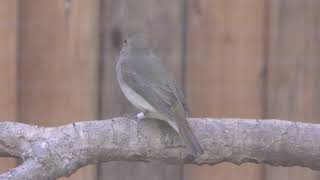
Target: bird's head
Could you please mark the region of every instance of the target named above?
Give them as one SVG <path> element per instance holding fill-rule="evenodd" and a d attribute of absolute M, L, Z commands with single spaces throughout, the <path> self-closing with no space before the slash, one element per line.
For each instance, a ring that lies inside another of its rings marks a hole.
<path fill-rule="evenodd" d="M 129 33 L 127 38 L 124 43 L 124 47 L 127 47 L 137 49 L 146 49 L 148 48 L 148 44 L 146 38 L 143 34 L 139 33 Z"/>

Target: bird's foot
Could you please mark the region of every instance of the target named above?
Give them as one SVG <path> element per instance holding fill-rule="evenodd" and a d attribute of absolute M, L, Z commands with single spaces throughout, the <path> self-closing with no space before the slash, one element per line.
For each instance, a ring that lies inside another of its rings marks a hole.
<path fill-rule="evenodd" d="M 132 119 L 137 119 L 137 115 L 136 112 L 131 112 L 133 113 L 129 113 L 123 114 L 124 117 Z"/>
<path fill-rule="evenodd" d="M 140 120 L 145 120 L 143 119 L 147 118 L 147 112 L 143 112 L 145 111 L 137 113 L 136 112 L 134 113 L 128 113 L 123 115 L 123 116 L 131 119 Z"/>
<path fill-rule="evenodd" d="M 138 120 L 142 120 L 146 118 L 145 113 L 146 112 L 141 112 L 137 114 L 136 117 Z"/>

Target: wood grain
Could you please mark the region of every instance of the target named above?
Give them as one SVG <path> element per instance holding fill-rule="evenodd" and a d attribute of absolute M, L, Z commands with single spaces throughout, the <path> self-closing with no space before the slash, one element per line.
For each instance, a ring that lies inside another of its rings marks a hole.
<path fill-rule="evenodd" d="M 106 118 L 133 112 L 137 111 L 129 103 L 122 94 L 116 81 L 116 75 L 115 68 L 123 42 L 129 32 L 137 32 L 144 33 L 151 42 L 151 45 L 157 55 L 163 59 L 166 65 L 173 73 L 179 82 L 182 78 L 182 29 L 183 25 L 182 20 L 182 1 L 178 0 L 138 0 L 134 1 L 128 0 L 104 0 L 102 7 L 102 30 L 103 34 L 102 47 L 102 66 L 101 81 L 103 85 L 101 91 L 101 118 Z M 152 180 L 175 179 L 180 179 L 181 169 L 179 166 L 160 164 L 162 163 L 139 163 L 118 162 L 114 163 L 102 164 L 99 170 L 99 179 L 125 180 L 152 179 Z"/>
<path fill-rule="evenodd" d="M 256 118 L 261 117 L 263 112 L 264 78 L 263 74 L 265 59 L 264 55 L 265 25 L 265 9 L 263 0 L 256 1 L 254 0 L 203 0 L 197 1 L 193 0 L 189 0 L 187 12 L 188 21 L 187 38 L 187 76 L 186 87 L 188 101 L 191 107 L 192 115 L 196 117 L 225 117 Z M 213 167 L 207 166 L 195 167 L 197 166 L 190 166 L 186 169 L 185 176 L 187 180 L 192 180 L 199 179 L 204 180 L 227 179 L 232 180 L 245 179 L 249 179 L 253 180 L 262 179 L 262 166 L 252 165 L 247 164 L 240 167 L 224 163 Z"/>
<path fill-rule="evenodd" d="M 315 121 L 320 115 L 320 70 L 320 53 L 319 49 L 320 45 L 320 38 L 319 34 L 320 22 L 320 14 L 319 9 L 320 5 L 320 1 L 284 0 L 277 1 L 273 0 L 269 2 L 269 35 L 267 81 L 268 79 L 268 105 L 267 118 L 273 117 L 294 120 L 303 120 L 306 122 L 320 123 Z M 303 179 L 308 180 L 315 179 L 319 179 L 319 173 L 305 168 L 292 168 L 268 167 L 266 170 L 266 180 L 276 179 L 287 180 L 298 180 Z"/>
<path fill-rule="evenodd" d="M 99 48 L 98 33 L 99 29 L 98 25 L 99 21 L 99 0 L 88 1 L 84 0 L 77 1 L 57 0 L 53 1 L 47 0 L 25 0 L 20 2 L 20 46 L 19 89 L 19 119 L 25 123 L 49 126 L 55 126 L 77 121 L 93 119 L 97 119 L 98 105 L 98 70 Z M 70 177 L 70 179 L 96 179 L 96 170 L 94 166 L 89 166 L 79 171 Z"/>
<path fill-rule="evenodd" d="M 17 112 L 17 88 L 16 84 L 17 62 L 17 31 L 18 27 L 17 25 L 18 21 L 17 12 L 17 0 L 2 0 L 0 3 L 0 119 L 8 121 L 15 121 Z M 0 174 L 11 168 L 15 167 L 16 163 L 15 159 L 7 158 L 0 158 Z"/>

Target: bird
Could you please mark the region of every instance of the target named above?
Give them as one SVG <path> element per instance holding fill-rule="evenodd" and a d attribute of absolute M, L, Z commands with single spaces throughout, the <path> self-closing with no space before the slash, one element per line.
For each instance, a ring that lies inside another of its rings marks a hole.
<path fill-rule="evenodd" d="M 128 35 L 120 52 L 119 59 L 116 66 L 117 78 L 121 91 L 133 106 L 142 111 L 142 113 L 136 115 L 141 118 L 150 118 L 162 120 L 166 122 L 179 134 L 189 153 L 194 156 L 198 156 L 204 153 L 202 148 L 195 136 L 187 120 L 187 115 L 189 111 L 186 101 L 180 88 L 165 67 L 159 57 L 155 55 L 150 47 L 148 42 L 143 34 L 139 33 L 133 33 Z"/>

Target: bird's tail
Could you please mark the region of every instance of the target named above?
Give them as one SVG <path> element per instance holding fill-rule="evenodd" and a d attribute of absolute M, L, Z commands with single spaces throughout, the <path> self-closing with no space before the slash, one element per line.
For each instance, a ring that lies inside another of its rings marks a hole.
<path fill-rule="evenodd" d="M 192 153 L 192 155 L 196 157 L 200 155 L 204 152 L 201 146 L 195 136 L 192 130 L 189 125 L 188 120 L 187 122 L 186 118 L 178 118 L 176 121 L 178 127 L 179 133 L 182 139 L 185 144 L 188 151 Z"/>

